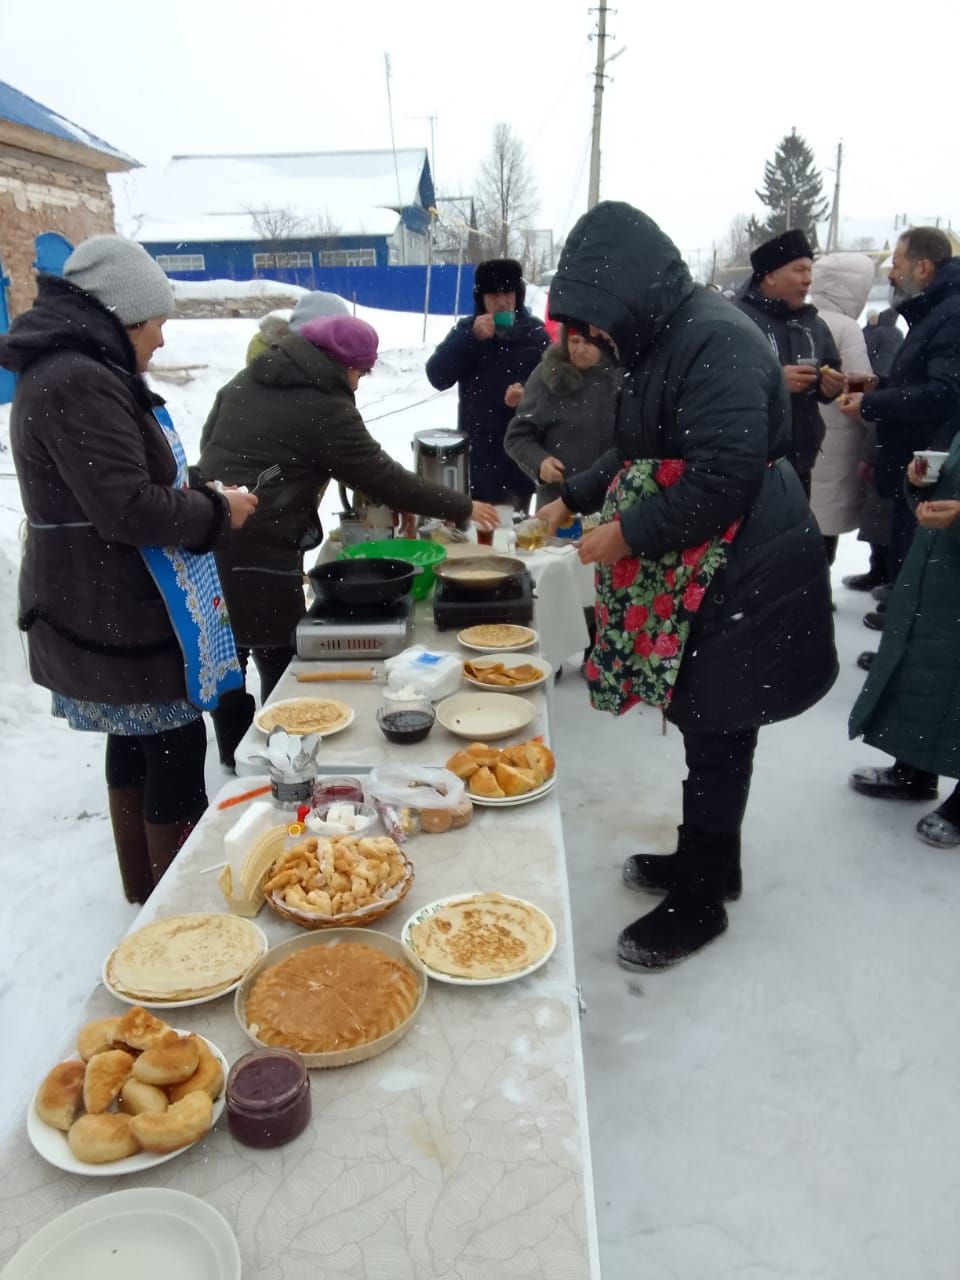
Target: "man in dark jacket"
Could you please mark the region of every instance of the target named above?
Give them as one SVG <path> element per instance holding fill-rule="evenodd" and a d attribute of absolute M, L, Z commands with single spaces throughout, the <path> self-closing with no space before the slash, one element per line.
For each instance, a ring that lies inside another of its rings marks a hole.
<path fill-rule="evenodd" d="M 916 525 L 904 491 L 903 475 L 915 450 L 927 449 L 947 450 L 960 425 L 960 260 L 953 257 L 950 239 L 937 228 L 921 227 L 908 230 L 897 243 L 888 277 L 899 300 L 896 308 L 911 327 L 892 364 L 885 387 L 870 392 L 845 396 L 839 407 L 849 417 L 876 424 L 877 440 L 876 487 L 881 496 L 894 498 L 888 561 L 891 582 L 896 578 L 908 550 Z"/>
<path fill-rule="evenodd" d="M 573 512 L 598 511 L 609 483 L 627 459 L 682 459 L 685 467 L 678 481 L 585 535 L 579 548 L 582 562 L 613 564 L 628 556 L 653 560 L 720 536 L 737 518 L 743 521 L 691 627 L 667 716 L 682 732 L 688 767 L 677 851 L 667 856 L 633 855 L 623 867 L 629 887 L 667 894 L 661 906 L 620 933 L 617 957 L 628 968 L 664 968 L 716 938 L 728 925 L 722 901 L 740 896 L 740 837 L 759 726 L 798 715 L 824 695 L 837 675 L 824 545 L 788 454 L 790 443 L 787 392 L 778 362 L 755 326 L 720 296 L 694 285 L 675 245 L 647 216 L 626 204 L 604 202 L 584 216 L 569 235 L 551 289 L 551 315 L 583 326 L 612 343 L 624 372 L 616 426 L 616 447 L 585 473 L 566 479 L 560 498 L 540 511 L 554 525 Z"/>
<path fill-rule="evenodd" d="M 459 320 L 427 361 L 426 372 L 430 383 L 440 391 L 459 384 L 458 428 L 469 438 L 471 491 L 474 497 L 490 503 L 512 503 L 517 508 L 526 511 L 534 482 L 505 454 L 504 435 L 523 393 L 523 386 L 551 341 L 543 325 L 524 307 L 525 287 L 519 262 L 509 259 L 483 261 L 476 269 L 473 296 L 476 315 Z"/>
<path fill-rule="evenodd" d="M 812 248 L 802 230 L 791 230 L 760 245 L 751 255 L 752 276 L 736 304 L 760 327 L 780 362 L 791 400 L 792 444 L 788 454 L 809 497 L 811 473 L 826 430 L 817 403 L 829 403 L 843 391 L 840 356 L 829 329 L 806 298 L 812 282 Z"/>
<path fill-rule="evenodd" d="M 890 307 L 879 314 L 875 323 L 864 326 L 863 331 L 866 346 L 872 369 L 879 379 L 879 387 L 886 385 L 894 360 L 904 339 L 897 325 L 897 313 Z"/>

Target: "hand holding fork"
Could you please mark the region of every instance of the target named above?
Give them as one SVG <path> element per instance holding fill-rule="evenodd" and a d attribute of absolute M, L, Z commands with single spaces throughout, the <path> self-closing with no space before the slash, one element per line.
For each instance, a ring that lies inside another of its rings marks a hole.
<path fill-rule="evenodd" d="M 275 464 L 260 472 L 252 489 L 248 490 L 246 486 L 235 486 L 227 487 L 218 481 L 212 482 L 214 488 L 227 500 L 230 510 L 230 523 L 232 529 L 240 529 L 258 505 L 259 499 L 255 496 L 258 489 L 264 484 L 281 477 L 281 469 L 279 465 Z"/>

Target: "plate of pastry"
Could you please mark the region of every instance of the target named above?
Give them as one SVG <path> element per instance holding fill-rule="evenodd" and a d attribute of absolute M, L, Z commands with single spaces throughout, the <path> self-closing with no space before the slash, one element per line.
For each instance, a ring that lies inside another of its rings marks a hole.
<path fill-rule="evenodd" d="M 538 633 L 531 628 L 513 624 L 498 623 L 474 625 L 458 632 L 457 641 L 465 647 L 480 652 L 487 652 L 503 650 L 517 650 L 529 648 L 538 641 Z"/>
<path fill-rule="evenodd" d="M 501 691 L 530 689 L 543 684 L 553 672 L 552 665 L 544 659 L 519 653 L 499 653 L 494 655 L 472 659 L 463 663 L 464 678 L 468 683 L 481 689 Z"/>
<path fill-rule="evenodd" d="M 504 748 L 495 747 L 485 742 L 473 742 L 465 749 L 454 754 L 446 763 L 445 768 L 464 780 L 468 796 L 474 804 L 496 807 L 508 807 L 533 802 L 549 792 L 556 784 L 556 767 L 554 755 L 538 736 Z"/>
<path fill-rule="evenodd" d="M 424 967 L 430 978 L 455 985 L 480 986 L 497 985 L 527 976 L 546 963 L 556 947 L 556 930 L 548 915 L 535 905 L 523 899 L 492 892 L 476 892 L 445 897 L 422 907 L 405 922 L 401 935 L 402 942 Z"/>
<path fill-rule="evenodd" d="M 416 1018 L 427 991 L 426 971 L 395 938 L 380 932 L 345 926 L 291 939 L 271 949 L 246 976 L 234 996 L 236 1017 L 247 1035 L 258 1046 L 277 1046 L 297 1051 L 308 1068 L 338 1067 L 360 1062 L 384 1052 L 404 1036 Z"/>
<path fill-rule="evenodd" d="M 82 1027 L 76 1042 L 79 1056 L 56 1064 L 45 1077 L 30 1102 L 27 1118 L 27 1134 L 38 1155 L 62 1171 L 88 1176 L 115 1176 L 138 1172 L 170 1160 L 203 1138 L 218 1120 L 224 1108 L 224 1084 L 229 1065 L 220 1049 L 206 1038 L 176 1029 L 142 1008 L 131 1008 L 121 1016 L 98 1019 Z"/>
<path fill-rule="evenodd" d="M 197 913 L 163 918 L 127 935 L 103 962 L 102 981 L 109 992 L 124 1003 L 155 1009 L 170 1009 L 202 1004 L 234 991 L 247 971 L 267 951 L 268 941 L 262 929 L 250 920 L 226 913 Z"/>

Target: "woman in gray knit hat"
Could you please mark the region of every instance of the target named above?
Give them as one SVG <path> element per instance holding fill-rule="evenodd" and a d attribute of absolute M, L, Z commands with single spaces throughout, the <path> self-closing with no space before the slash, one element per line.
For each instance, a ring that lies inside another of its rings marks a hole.
<path fill-rule="evenodd" d="M 111 818 L 125 893 L 130 901 L 144 902 L 207 804 L 204 786 L 205 732 L 201 711 L 215 707 L 219 694 L 242 680 L 212 556 L 206 553 L 228 527 L 239 528 L 256 506 L 257 498 L 238 491 L 218 492 L 193 480 L 168 414 L 142 377 L 153 354 L 163 344 L 162 325 L 174 306 L 170 281 L 139 244 L 114 236 L 97 236 L 82 243 L 65 262 L 63 278 L 40 275 L 36 302 L 0 339 L 0 363 L 18 375 L 9 432 L 28 527 L 19 583 L 19 627 L 27 634 L 31 676 L 52 692 L 52 710 L 73 728 L 106 733 L 106 774 Z"/>

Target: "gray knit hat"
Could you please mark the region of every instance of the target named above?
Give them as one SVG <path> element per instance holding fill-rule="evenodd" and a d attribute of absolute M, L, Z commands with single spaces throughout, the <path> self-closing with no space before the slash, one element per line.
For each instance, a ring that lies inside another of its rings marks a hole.
<path fill-rule="evenodd" d="M 94 296 L 104 307 L 113 312 L 124 326 L 132 326 L 153 318 L 169 316 L 174 311 L 175 300 L 170 282 L 162 270 L 139 243 L 114 235 L 98 235 L 85 240 L 73 251 L 64 264 L 63 274 L 71 283 Z"/>
<path fill-rule="evenodd" d="M 350 314 L 350 310 L 345 300 L 335 294 L 322 291 L 311 291 L 300 296 L 290 317 L 290 327 L 299 334 L 302 325 L 313 319 L 337 315 Z"/>

